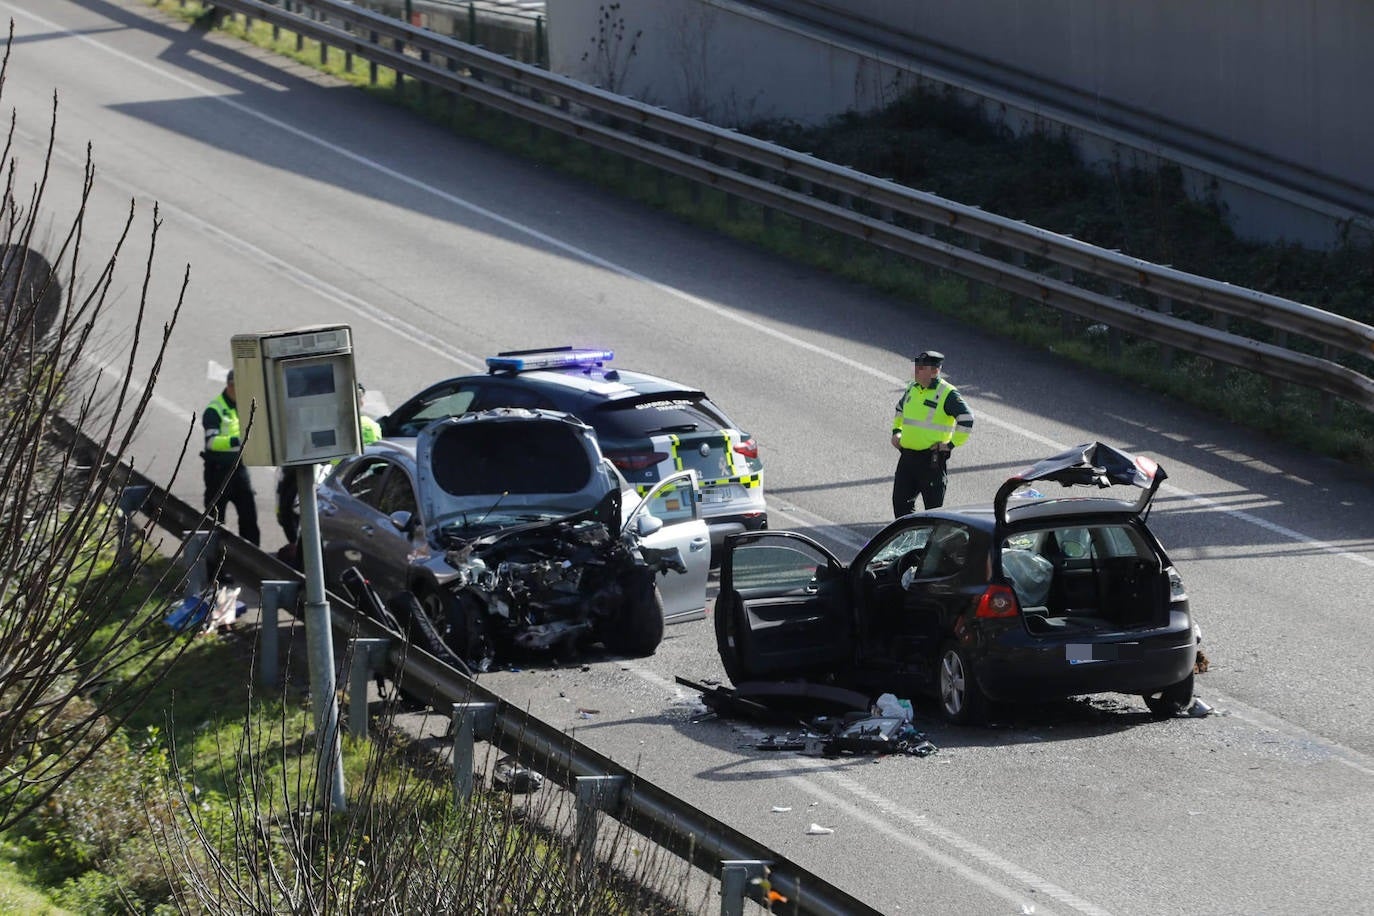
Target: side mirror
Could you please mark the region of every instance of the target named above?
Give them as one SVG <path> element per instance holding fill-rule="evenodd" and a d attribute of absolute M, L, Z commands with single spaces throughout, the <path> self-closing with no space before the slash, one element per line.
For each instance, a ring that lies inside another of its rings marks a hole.
<path fill-rule="evenodd" d="M 637 534 L 641 537 L 646 537 L 655 533 L 663 528 L 664 524 L 662 520 L 655 516 L 647 514 L 642 514 L 637 517 L 635 526 Z"/>
<path fill-rule="evenodd" d="M 405 534 L 409 534 L 415 523 L 415 519 L 411 512 L 400 510 L 391 514 L 389 517 L 391 524 L 399 531 Z"/>

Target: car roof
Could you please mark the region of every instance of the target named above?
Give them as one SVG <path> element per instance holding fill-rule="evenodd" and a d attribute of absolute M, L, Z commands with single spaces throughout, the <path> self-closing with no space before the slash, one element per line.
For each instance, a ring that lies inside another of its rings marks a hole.
<path fill-rule="evenodd" d="M 496 371 L 489 373 L 488 377 L 516 380 L 536 387 L 553 388 L 609 400 L 635 397 L 651 394 L 671 394 L 704 397 L 704 392 L 661 377 L 639 372 L 597 366 L 531 370 L 518 372 Z"/>

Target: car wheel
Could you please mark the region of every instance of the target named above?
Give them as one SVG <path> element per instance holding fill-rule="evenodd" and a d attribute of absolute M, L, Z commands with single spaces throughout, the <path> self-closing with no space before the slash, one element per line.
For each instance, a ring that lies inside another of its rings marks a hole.
<path fill-rule="evenodd" d="M 1142 698 L 1154 717 L 1161 720 L 1173 717 L 1187 710 L 1192 705 L 1194 684 L 1194 676 L 1191 672 L 1185 679 L 1174 685 L 1143 694 Z"/>
<path fill-rule="evenodd" d="M 650 577 L 634 586 L 621 613 L 616 616 L 602 639 L 603 644 L 611 651 L 633 657 L 645 657 L 653 654 L 661 642 L 664 634 L 664 606 L 660 590 Z"/>
<path fill-rule="evenodd" d="M 966 651 L 953 642 L 949 642 L 942 648 L 938 673 L 939 700 L 942 714 L 947 721 L 958 724 L 975 724 L 983 721 L 986 717 L 988 702 L 977 682 Z"/>
<path fill-rule="evenodd" d="M 467 659 L 474 657 L 467 652 L 466 639 L 460 639 L 455 645 L 451 620 L 456 614 L 454 605 L 459 603 L 441 591 L 426 588 L 420 595 L 409 592 L 400 593 L 389 602 L 389 608 L 404 625 L 412 643 L 469 677 L 473 676 Z"/>

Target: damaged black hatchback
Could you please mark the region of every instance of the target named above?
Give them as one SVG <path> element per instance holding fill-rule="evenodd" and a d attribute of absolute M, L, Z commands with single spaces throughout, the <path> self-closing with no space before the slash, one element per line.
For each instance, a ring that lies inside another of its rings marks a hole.
<path fill-rule="evenodd" d="M 918 512 L 890 523 L 846 566 L 814 540 L 791 532 L 744 533 L 728 539 L 715 611 L 715 634 L 725 670 L 734 683 L 799 679 L 863 689 L 935 695 L 944 718 L 960 724 L 983 720 L 992 701 L 1022 702 L 1104 692 L 1139 693 L 1150 711 L 1161 718 L 1181 712 L 1191 704 L 1197 635 L 1181 577 L 1145 521 L 1150 503 L 1167 474 L 1151 460 L 1091 442 L 1043 460 L 1002 484 L 991 506 Z"/>

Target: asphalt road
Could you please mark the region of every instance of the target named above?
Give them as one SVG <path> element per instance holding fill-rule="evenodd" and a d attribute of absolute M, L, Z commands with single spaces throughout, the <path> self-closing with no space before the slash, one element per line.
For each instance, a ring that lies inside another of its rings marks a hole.
<path fill-rule="evenodd" d="M 723 678 L 707 620 L 674 627 L 654 658 L 491 673 L 485 684 L 890 913 L 1340 913 L 1364 910 L 1374 895 L 1369 823 L 1374 819 L 1374 677 L 1367 659 L 1374 588 L 1374 478 L 1280 445 L 1044 353 L 1001 343 L 922 310 L 713 236 L 468 142 L 258 51 L 163 20 L 133 0 L 0 0 L 17 33 L 1 102 L 19 111 L 20 190 L 37 181 L 55 89 L 60 103 L 46 227 L 54 241 L 65 233 L 88 140 L 98 167 L 82 251 L 109 250 L 134 199 L 136 226 L 119 261 L 96 355 L 108 382 L 145 375 L 188 263 L 191 283 L 135 454 L 154 478 L 169 476 L 188 433 L 193 455 L 171 488 L 191 503 L 200 500 L 197 415 L 218 389 L 232 334 L 347 322 L 375 414 L 436 378 L 480 369 L 481 357 L 498 349 L 566 343 L 613 346 L 620 364 L 700 384 L 761 442 L 772 525 L 816 532 L 847 554 L 887 519 L 893 455 L 887 425 L 915 349 L 937 348 L 978 418 L 973 439 L 952 464 L 951 502 L 984 500 L 1009 473 L 1057 449 L 1096 438 L 1156 458 L 1170 473 L 1151 520 L 1182 570 L 1213 666 L 1197 686 L 1216 716 L 1153 723 L 1136 697 L 1115 696 L 1030 711 L 1000 728 L 954 729 L 921 719 L 940 752 L 928 758 L 835 761 L 757 750 L 757 727 L 700 716 L 695 694 L 672 680 Z M 162 221 L 142 349 L 130 354 L 154 201 Z M 271 516 L 271 470 L 255 471 L 267 548 L 281 543 Z M 835 832 L 808 836 L 811 822 Z"/>

